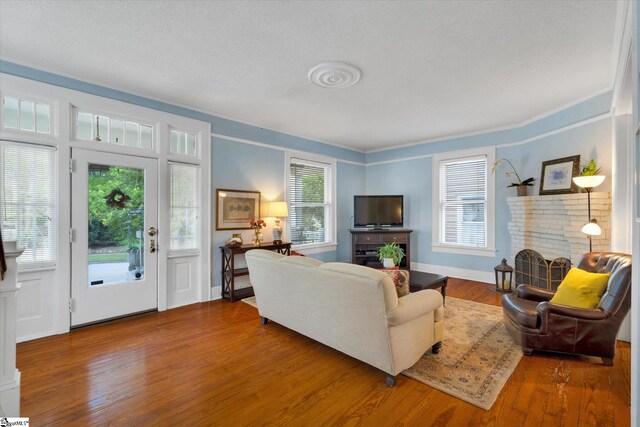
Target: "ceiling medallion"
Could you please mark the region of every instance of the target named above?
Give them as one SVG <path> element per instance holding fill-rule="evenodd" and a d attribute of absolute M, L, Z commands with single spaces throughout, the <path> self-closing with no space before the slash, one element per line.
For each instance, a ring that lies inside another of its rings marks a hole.
<path fill-rule="evenodd" d="M 361 72 L 359 68 L 351 64 L 340 62 L 325 62 L 314 67 L 308 72 L 308 77 L 311 82 L 321 87 L 330 88 L 345 88 L 355 84 L 361 79 Z"/>

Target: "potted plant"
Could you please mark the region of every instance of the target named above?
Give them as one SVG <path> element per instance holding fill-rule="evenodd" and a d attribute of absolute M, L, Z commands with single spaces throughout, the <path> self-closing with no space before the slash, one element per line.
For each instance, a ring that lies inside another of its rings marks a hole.
<path fill-rule="evenodd" d="M 399 265 L 405 254 L 403 249 L 394 242 L 385 245 L 379 248 L 378 253 L 379 260 L 383 263 L 383 267 L 387 268 L 391 268 L 395 266 L 395 265 Z"/>
<path fill-rule="evenodd" d="M 574 183 L 580 187 L 589 191 L 601 184 L 604 180 L 605 176 L 600 174 L 602 168 L 598 167 L 594 159 L 591 159 L 587 165 L 581 165 L 581 172 L 579 176 L 573 178 Z"/>
<path fill-rule="evenodd" d="M 507 159 L 499 159 L 493 164 L 492 171 L 493 174 L 498 166 L 504 162 L 508 163 L 512 171 L 506 170 L 505 175 L 509 177 L 515 176 L 518 182 L 513 182 L 506 188 L 513 187 L 517 187 L 517 196 L 527 196 L 528 192 L 528 187 L 534 185 L 535 178 L 531 177 L 523 181 L 515 169 L 511 162 Z"/>

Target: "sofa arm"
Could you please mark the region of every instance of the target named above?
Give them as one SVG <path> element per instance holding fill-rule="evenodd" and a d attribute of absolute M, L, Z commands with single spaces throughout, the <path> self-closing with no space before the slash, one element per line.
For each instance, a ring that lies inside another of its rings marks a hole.
<path fill-rule="evenodd" d="M 543 319 L 550 314 L 554 314 L 569 317 L 587 320 L 602 320 L 607 318 L 607 314 L 601 309 L 595 309 L 577 308 L 545 301 L 538 304 L 537 309 L 538 312 Z"/>
<path fill-rule="evenodd" d="M 398 306 L 391 311 L 387 313 L 387 324 L 391 326 L 400 325 L 417 318 L 427 313 L 434 311 L 443 305 L 443 299 L 441 294 L 434 290 L 424 290 L 419 292 L 409 294 L 403 297 L 398 299 Z"/>
<path fill-rule="evenodd" d="M 516 292 L 518 298 L 525 299 L 533 301 L 549 301 L 553 297 L 555 293 L 551 291 L 549 291 L 528 285 L 522 285 L 517 287 Z"/>

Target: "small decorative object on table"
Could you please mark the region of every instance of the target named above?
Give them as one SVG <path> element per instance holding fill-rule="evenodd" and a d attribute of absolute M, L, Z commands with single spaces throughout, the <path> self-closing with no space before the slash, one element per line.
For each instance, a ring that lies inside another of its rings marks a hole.
<path fill-rule="evenodd" d="M 250 223 L 250 227 L 254 229 L 254 235 L 252 238 L 252 242 L 254 246 L 261 246 L 263 238 L 262 228 L 266 226 L 265 222 L 261 219 L 256 219 L 258 220 L 251 220 Z"/>
<path fill-rule="evenodd" d="M 513 281 L 513 267 L 509 266 L 505 258 L 503 258 L 500 265 L 494 267 L 495 272 L 496 284 L 496 291 L 501 292 L 511 292 L 513 288 L 511 288 Z M 500 278 L 498 273 L 501 273 Z"/>
<path fill-rule="evenodd" d="M 225 244 L 226 246 L 231 247 L 237 247 L 242 246 L 243 242 L 242 236 L 241 233 L 234 233 L 233 235 L 232 233 L 232 238 L 228 240 Z"/>
<path fill-rule="evenodd" d="M 383 246 L 379 248 L 378 253 L 379 260 L 383 263 L 383 268 L 390 268 L 400 264 L 404 255 L 404 250 L 394 242 L 392 242 Z"/>
<path fill-rule="evenodd" d="M 501 163 L 506 162 L 510 166 L 512 171 L 506 171 L 505 173 L 507 177 L 515 176 L 518 182 L 513 182 L 506 188 L 512 187 L 516 187 L 518 196 L 528 196 L 528 187 L 534 185 L 535 178 L 531 177 L 523 181 L 521 179 L 511 162 L 507 159 L 499 159 L 493 164 L 492 169 L 492 174 Z"/>

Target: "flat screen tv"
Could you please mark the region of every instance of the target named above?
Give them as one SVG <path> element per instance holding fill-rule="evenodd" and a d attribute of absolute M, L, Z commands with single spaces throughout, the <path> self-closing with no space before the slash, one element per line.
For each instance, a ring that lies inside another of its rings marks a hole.
<path fill-rule="evenodd" d="M 354 227 L 372 227 L 376 228 L 391 227 L 403 227 L 403 195 L 354 195 Z"/>

